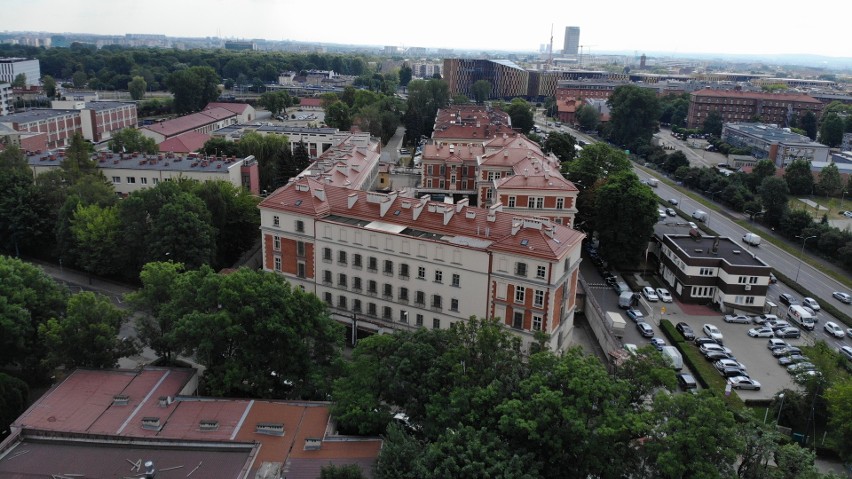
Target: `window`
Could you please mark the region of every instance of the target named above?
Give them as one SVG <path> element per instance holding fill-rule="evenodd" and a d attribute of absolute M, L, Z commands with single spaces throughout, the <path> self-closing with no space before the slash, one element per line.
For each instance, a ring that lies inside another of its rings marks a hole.
<path fill-rule="evenodd" d="M 383 306 L 383 316 L 382 314 L 383 319 L 391 320 L 392 318 L 392 309 L 389 307 L 385 306 L 384 308 Z"/>
<path fill-rule="evenodd" d="M 542 327 L 542 317 L 537 315 L 533 315 L 532 318 L 532 327 L 533 331 L 541 331 Z"/>
<path fill-rule="evenodd" d="M 458 310 L 459 303 L 458 299 L 454 298 L 452 298 L 451 301 L 450 310 L 453 311 L 458 312 L 459 308 Z"/>
<path fill-rule="evenodd" d="M 376 281 L 372 280 L 371 279 L 368 283 L 368 293 L 373 294 L 377 294 L 377 285 Z"/>
<path fill-rule="evenodd" d="M 435 282 L 438 283 L 442 283 L 442 271 L 438 270 L 436 271 L 435 272 Z"/>
<path fill-rule="evenodd" d="M 407 302 L 409 299 L 408 289 L 404 287 L 400 287 L 399 290 L 399 300 Z"/>
<path fill-rule="evenodd" d="M 378 271 L 377 270 L 377 259 L 374 257 L 369 257 L 368 264 L 368 270 L 374 272 Z"/>
<path fill-rule="evenodd" d="M 704 276 L 713 276 L 714 274 L 714 269 L 712 268 L 700 268 L 699 273 L 699 275 Z"/>
<path fill-rule="evenodd" d="M 275 271 L 281 271 L 281 258 L 279 257 L 275 257 L 274 260 L 274 267 Z"/>
<path fill-rule="evenodd" d="M 331 249 L 327 247 L 323 249 L 323 260 L 326 262 L 331 262 L 332 260 L 332 251 Z"/>
<path fill-rule="evenodd" d="M 326 292 L 325 294 L 324 292 L 324 301 L 330 305 L 333 303 L 333 296 L 330 292 Z"/>
<path fill-rule="evenodd" d="M 362 287 L 362 280 L 359 276 L 354 276 L 353 279 L 353 290 L 357 291 L 361 291 Z"/>
<path fill-rule="evenodd" d="M 510 196 L 508 199 L 508 207 L 510 208 L 514 208 L 516 205 L 516 197 L 514 196 Z"/>
<path fill-rule="evenodd" d="M 392 298 L 393 296 L 393 286 L 390 284 L 387 284 L 387 283 L 383 285 L 383 296 L 386 298 Z"/>
<path fill-rule="evenodd" d="M 433 318 L 433 324 L 432 328 L 435 329 L 440 329 L 441 327 L 441 322 L 439 318 Z"/>
<path fill-rule="evenodd" d="M 120 177 L 117 176 L 113 176 L 112 178 L 112 182 L 116 184 L 122 183 Z"/>
<path fill-rule="evenodd" d="M 518 303 L 523 304 L 525 300 L 525 293 L 526 289 L 527 288 L 515 286 L 515 302 Z"/>
<path fill-rule="evenodd" d="M 354 299 L 353 302 L 353 312 L 360 313 L 362 310 L 362 304 L 360 299 Z"/>
<path fill-rule="evenodd" d="M 533 209 L 542 209 L 543 207 L 544 198 L 542 197 L 529 197 L 528 200 L 528 208 Z"/>
<path fill-rule="evenodd" d="M 393 275 L 394 270 L 393 263 L 391 260 L 385 260 L 384 262 L 383 273 L 386 275 Z"/>
<path fill-rule="evenodd" d="M 369 303 L 368 306 L 368 310 L 367 314 L 371 316 L 376 316 L 377 314 L 377 308 L 375 303 Z"/>
<path fill-rule="evenodd" d="M 348 284 L 347 277 L 345 274 L 341 273 L 338 276 L 338 286 L 345 288 L 346 288 Z"/>
<path fill-rule="evenodd" d="M 135 184 L 135 177 L 126 177 L 126 180 L 128 184 Z"/>
<path fill-rule="evenodd" d="M 408 279 L 409 275 L 409 265 L 406 263 L 402 263 L 400 266 L 400 277 L 404 279 Z"/>
<path fill-rule="evenodd" d="M 323 282 L 329 284 L 333 283 L 332 282 L 332 272 L 327 270 L 323 272 Z"/>
<path fill-rule="evenodd" d="M 755 300 L 756 299 L 752 296 L 749 296 L 745 298 L 745 304 L 749 305 L 754 304 Z"/>
<path fill-rule="evenodd" d="M 539 307 L 543 307 L 544 303 L 544 291 L 542 290 L 535 290 L 534 295 L 534 306 Z"/>
<path fill-rule="evenodd" d="M 276 215 L 274 215 L 273 218 L 273 226 L 277 227 L 280 226 L 280 217 Z M 117 177 L 112 178 L 115 180 L 116 178 Z"/>
<path fill-rule="evenodd" d="M 143 184 L 147 184 L 147 178 L 145 177 L 140 177 L 140 183 Z"/>
<path fill-rule="evenodd" d="M 513 320 L 512 327 L 516 329 L 522 329 L 523 327 L 523 312 L 517 311 L 513 313 Z"/>
<path fill-rule="evenodd" d="M 424 267 L 420 266 L 422 267 L 418 267 L 418 279 L 425 279 L 426 272 Z"/>
<path fill-rule="evenodd" d="M 304 221 L 300 220 L 296 220 L 295 224 L 296 226 L 296 232 L 298 232 L 302 233 L 305 231 L 304 226 Z M 277 226 L 277 221 L 276 224 Z"/>
<path fill-rule="evenodd" d="M 338 263 L 343 264 L 343 265 L 347 264 L 347 252 L 342 250 L 338 252 Z"/>
<path fill-rule="evenodd" d="M 347 307 L 347 298 L 344 296 L 339 296 L 338 299 L 338 307 L 341 308 L 346 309 Z"/>
<path fill-rule="evenodd" d="M 749 277 L 749 284 L 757 284 L 758 281 L 758 277 L 754 276 L 750 276 L 752 277 Z"/>
<path fill-rule="evenodd" d="M 155 185 L 159 183 L 159 179 L 157 178 L 153 178 L 152 181 L 154 185 L 155 183 Z"/>
<path fill-rule="evenodd" d="M 526 277 L 527 275 L 527 265 L 524 263 L 517 262 L 516 265 L 515 272 L 516 276 Z"/>
<path fill-rule="evenodd" d="M 302 241 L 297 241 L 296 246 L 297 246 L 296 251 L 297 256 L 302 257 L 306 256 L 305 255 L 305 243 Z"/>
<path fill-rule="evenodd" d="M 360 254 L 354 254 L 353 261 L 353 267 L 358 269 L 362 268 L 362 255 Z"/>
<path fill-rule="evenodd" d="M 297 265 L 297 276 L 301 278 L 305 278 L 306 274 L 306 267 L 304 262 L 298 262 Z"/>
<path fill-rule="evenodd" d="M 545 279 L 546 277 L 546 273 L 547 271 L 546 266 L 537 266 L 537 270 L 536 277 L 539 279 Z"/>
<path fill-rule="evenodd" d="M 408 312 L 404 310 L 401 310 L 400 313 L 400 322 L 403 323 L 408 323 Z"/>
<path fill-rule="evenodd" d="M 451 286 L 456 287 L 460 287 L 460 275 L 458 274 L 454 274 L 453 273 L 452 278 Z"/>
<path fill-rule="evenodd" d="M 564 207 L 564 198 L 557 198 L 556 201 L 556 209 L 563 209 Z"/>
<path fill-rule="evenodd" d="M 423 326 L 424 320 L 424 316 L 421 314 L 417 314 L 416 317 L 416 326 L 421 327 Z"/>
<path fill-rule="evenodd" d="M 281 245 L 281 240 L 279 236 L 274 236 L 273 239 L 273 249 L 276 251 L 280 251 Z"/>
<path fill-rule="evenodd" d="M 420 305 L 425 305 L 425 293 L 422 291 L 416 291 L 415 298 L 415 304 Z"/>
<path fill-rule="evenodd" d="M 442 307 L 442 297 L 439 295 L 434 295 L 432 296 L 432 300 L 431 307 L 434 309 L 441 309 Z"/>

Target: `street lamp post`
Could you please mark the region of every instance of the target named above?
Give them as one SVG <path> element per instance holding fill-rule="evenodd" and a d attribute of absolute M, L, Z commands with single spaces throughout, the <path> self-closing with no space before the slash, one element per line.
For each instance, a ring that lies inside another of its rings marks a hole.
<path fill-rule="evenodd" d="M 840 208 L 841 212 L 843 209 L 843 207 L 845 196 L 848 192 L 849 191 L 844 190 L 842 193 Z"/>
<path fill-rule="evenodd" d="M 800 259 L 795 280 L 795 282 L 798 282 L 798 279 L 803 259 L 803 254 L 805 247 L 806 242 L 808 239 L 815 238 L 816 234 L 811 236 L 806 236 L 808 237 L 800 236 L 796 236 L 796 238 L 799 238 L 803 240 L 803 243 L 799 259 Z"/>
<path fill-rule="evenodd" d="M 780 416 L 783 409 L 784 399 L 784 395 L 782 392 L 779 396 L 781 400 L 781 401 L 776 422 L 776 427 L 779 425 L 780 421 Z"/>

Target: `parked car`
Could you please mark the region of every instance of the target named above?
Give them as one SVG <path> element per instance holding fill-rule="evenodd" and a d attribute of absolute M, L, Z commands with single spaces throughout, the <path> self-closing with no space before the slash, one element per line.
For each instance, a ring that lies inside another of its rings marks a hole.
<path fill-rule="evenodd" d="M 663 288 L 657 288 L 656 293 L 659 298 L 662 302 L 669 303 L 673 302 L 673 299 L 671 295 L 667 289 Z"/>
<path fill-rule="evenodd" d="M 852 304 L 852 295 L 849 294 L 844 292 L 833 292 L 832 295 L 834 298 L 845 304 Z"/>
<path fill-rule="evenodd" d="M 719 344 L 717 341 L 709 337 L 699 337 L 701 338 L 696 338 L 694 341 L 695 345 L 700 347 L 700 346 L 705 344 L 712 343 Z"/>
<path fill-rule="evenodd" d="M 748 376 L 746 372 L 740 368 L 734 367 L 726 367 L 718 371 L 723 377 L 728 378 L 742 376 Z"/>
<path fill-rule="evenodd" d="M 797 347 L 791 346 L 778 348 L 770 350 L 774 357 L 779 357 L 786 356 L 794 354 L 801 354 L 801 350 Z"/>
<path fill-rule="evenodd" d="M 779 358 L 779 365 L 786 367 L 792 364 L 803 362 L 808 362 L 809 358 L 800 354 L 790 354 Z"/>
<path fill-rule="evenodd" d="M 736 315 L 727 315 L 723 317 L 724 321 L 729 323 L 748 324 L 751 322 L 751 318 L 743 314 L 738 314 Z"/>
<path fill-rule="evenodd" d="M 732 367 L 739 368 L 745 371 L 747 370 L 745 366 L 737 361 L 732 359 L 721 359 L 714 363 L 714 367 L 718 370 L 721 370 L 727 367 Z"/>
<path fill-rule="evenodd" d="M 650 342 L 658 351 L 662 351 L 663 347 L 667 345 L 663 339 L 654 337 L 655 338 L 651 338 Z"/>
<path fill-rule="evenodd" d="M 691 391 L 697 389 L 697 382 L 694 377 L 690 374 L 686 373 L 678 373 L 677 376 L 677 381 L 680 387 L 685 391 Z"/>
<path fill-rule="evenodd" d="M 723 341 L 723 335 L 715 325 L 709 324 L 704 324 L 703 329 L 705 335 L 715 340 L 721 345 Z"/>
<path fill-rule="evenodd" d="M 848 346 L 843 346 L 838 349 L 838 353 L 839 353 L 847 359 L 851 361 L 852 361 L 852 347 Z"/>
<path fill-rule="evenodd" d="M 814 311 L 819 311 L 822 309 L 821 308 L 818 302 L 814 299 L 810 297 L 805 297 L 802 301 L 802 306 L 807 307 L 813 310 Z"/>
<path fill-rule="evenodd" d="M 792 374 L 795 374 L 807 371 L 812 371 L 816 370 L 816 366 L 809 362 L 800 362 L 802 363 L 793 364 L 787 367 L 787 371 Z"/>
<path fill-rule="evenodd" d="M 644 321 L 644 317 L 643 313 L 635 309 L 631 308 L 629 308 L 626 312 L 627 316 L 635 322 L 639 322 Z"/>
<path fill-rule="evenodd" d="M 841 339 L 845 337 L 845 333 L 843 329 L 835 323 L 831 321 L 824 323 L 824 330 L 829 334 L 836 338 Z"/>
<path fill-rule="evenodd" d="M 647 323 L 641 321 L 636 323 L 637 329 L 642 336 L 646 338 L 651 338 L 654 336 L 654 332 L 651 326 Z"/>
<path fill-rule="evenodd" d="M 656 302 L 660 299 L 659 298 L 656 294 L 655 290 L 651 287 L 647 286 L 642 289 L 642 294 L 645 298 L 647 300 L 650 302 Z"/>
<path fill-rule="evenodd" d="M 679 322 L 676 326 L 676 330 L 681 333 L 685 340 L 691 341 L 695 339 L 695 335 L 693 330 L 687 323 L 683 322 Z"/>
<path fill-rule="evenodd" d="M 776 284 L 777 282 L 777 278 L 774 274 L 770 272 L 769 275 L 769 280 L 770 284 Z"/>
<path fill-rule="evenodd" d="M 762 314 L 752 317 L 752 322 L 756 324 L 763 325 L 768 321 L 777 321 L 780 319 L 776 315 L 772 314 Z"/>
<path fill-rule="evenodd" d="M 784 327 L 786 328 L 779 329 L 775 331 L 775 336 L 779 338 L 800 338 L 801 334 L 800 330 L 796 328 L 792 327 Z"/>
<path fill-rule="evenodd" d="M 722 351 L 728 353 L 732 352 L 730 349 L 718 344 L 706 343 L 699 346 L 699 350 L 703 355 L 711 351 Z"/>
<path fill-rule="evenodd" d="M 796 300 L 791 294 L 785 293 L 783 293 L 779 295 L 779 301 L 784 304 L 788 306 L 796 304 L 799 304 L 798 300 Z"/>
<path fill-rule="evenodd" d="M 668 201 L 669 204 L 674 205 L 678 205 L 678 200 L 674 198 L 670 198 Z"/>
<path fill-rule="evenodd" d="M 751 337 L 764 338 L 769 338 L 773 337 L 774 333 L 772 329 L 768 327 L 761 327 L 759 328 L 754 328 L 749 330 L 747 334 Z"/>
<path fill-rule="evenodd" d="M 778 320 L 776 321 L 769 321 L 764 325 L 768 327 L 769 327 L 775 331 L 781 329 L 791 327 L 793 326 L 788 322 L 784 320 Z"/>
<path fill-rule="evenodd" d="M 677 214 L 675 210 L 671 208 L 666 208 L 665 212 L 666 212 L 667 215 L 673 217 L 677 216 Z"/>
<path fill-rule="evenodd" d="M 727 382 L 731 385 L 732 388 L 737 389 L 760 390 L 761 386 L 759 382 L 747 376 L 737 376 L 728 378 Z"/>
<path fill-rule="evenodd" d="M 732 354 L 724 351 L 710 351 L 703 355 L 707 360 L 711 362 L 715 362 L 722 359 L 736 359 Z"/>
<path fill-rule="evenodd" d="M 772 338 L 774 339 L 769 339 L 768 342 L 767 346 L 770 350 L 783 347 L 787 347 L 788 345 L 784 340 L 778 339 Z"/>

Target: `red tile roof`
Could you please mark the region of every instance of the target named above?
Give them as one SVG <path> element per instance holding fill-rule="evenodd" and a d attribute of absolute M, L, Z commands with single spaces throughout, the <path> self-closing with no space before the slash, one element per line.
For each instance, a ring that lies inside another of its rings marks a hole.
<path fill-rule="evenodd" d="M 191 131 L 169 138 L 157 145 L 161 153 L 187 153 L 194 152 L 202 148 L 212 136 L 205 134 L 193 131 Z"/>
<path fill-rule="evenodd" d="M 300 98 L 300 106 L 305 107 L 320 107 L 322 104 L 322 98 L 308 97 L 310 98 Z"/>
<path fill-rule="evenodd" d="M 446 241 L 452 238 L 471 238 L 481 242 L 474 246 L 459 244 L 461 248 L 496 249 L 511 253 L 540 257 L 549 260 L 559 259 L 581 241 L 584 235 L 578 231 L 556 224 L 544 223 L 528 218 L 522 220 L 510 213 L 496 212 L 493 221 L 487 221 L 488 209 L 462 206 L 458 212 L 455 205 L 398 197 L 395 193 L 387 194 L 359 191 L 322 184 L 309 178 L 300 178 L 276 191 L 260 204 L 260 208 L 310 216 L 320 219 L 330 214 L 368 221 L 381 221 L 434 234 L 438 241 Z M 389 201 L 383 217 L 380 211 L 380 202 Z M 415 219 L 415 211 L 420 204 L 424 205 L 419 215 Z M 522 239 L 527 239 L 532 248 L 521 246 Z M 521 224 L 525 226 L 511 234 L 515 224 Z M 349 204 L 350 195 L 357 199 L 350 209 Z"/>
<path fill-rule="evenodd" d="M 243 114 L 251 105 L 243 103 L 216 102 L 215 102 L 211 102 L 203 109 L 206 111 L 215 108 L 222 108 L 232 112 L 238 115 Z"/>
<path fill-rule="evenodd" d="M 187 132 L 224 119 L 236 117 L 236 114 L 223 108 L 213 108 L 204 111 L 183 116 L 173 119 L 147 126 L 143 128 L 167 137 L 175 136 L 181 133 Z"/>
<path fill-rule="evenodd" d="M 712 97 L 741 98 L 764 100 L 795 101 L 809 103 L 821 103 L 820 101 L 808 95 L 804 94 L 778 93 L 771 93 L 744 91 L 707 89 L 706 88 L 691 93 L 695 96 Z"/>

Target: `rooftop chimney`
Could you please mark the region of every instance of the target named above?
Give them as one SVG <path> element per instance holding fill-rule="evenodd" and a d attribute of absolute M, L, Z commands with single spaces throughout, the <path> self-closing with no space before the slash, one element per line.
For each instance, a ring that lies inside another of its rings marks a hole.
<path fill-rule="evenodd" d="M 455 211 L 453 205 L 444 205 L 443 218 L 443 225 L 447 225 L 452 217 Z"/>
<path fill-rule="evenodd" d="M 522 224 L 522 223 L 513 221 L 512 225 L 512 229 L 511 232 L 512 236 L 515 236 L 521 228 Z"/>
<path fill-rule="evenodd" d="M 358 193 L 353 193 L 349 194 L 347 198 L 348 204 L 348 209 L 350 209 L 354 206 L 357 201 L 358 197 Z"/>
<path fill-rule="evenodd" d="M 326 199 L 326 195 L 324 189 L 320 188 L 317 188 L 313 189 L 313 196 L 321 201 L 325 201 Z"/>
<path fill-rule="evenodd" d="M 430 197 L 431 196 L 427 195 L 422 197 L 419 203 L 415 204 L 413 210 L 412 219 L 416 221 L 422 212 Z"/>
<path fill-rule="evenodd" d="M 469 198 L 465 197 L 457 202 L 456 205 L 456 212 L 461 212 L 462 209 L 469 204 Z"/>

